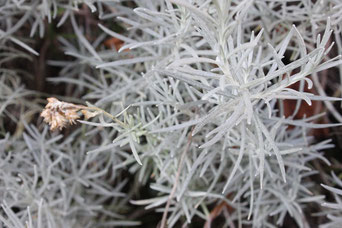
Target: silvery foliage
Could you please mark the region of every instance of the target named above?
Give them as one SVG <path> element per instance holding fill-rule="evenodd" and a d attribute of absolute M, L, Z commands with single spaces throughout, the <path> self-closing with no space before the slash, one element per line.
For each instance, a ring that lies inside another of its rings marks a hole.
<path fill-rule="evenodd" d="M 339 227 L 342 222 L 342 182 L 340 178 L 338 177 L 333 173 L 332 172 L 332 177 L 333 181 L 336 185 L 336 187 L 333 187 L 322 184 L 323 187 L 331 193 L 334 197 L 334 203 L 330 202 L 325 202 L 321 205 L 326 208 L 325 209 L 322 214 L 326 214 L 328 219 L 330 220 L 329 222 L 320 226 L 320 227 L 324 228 L 335 227 Z"/>
<path fill-rule="evenodd" d="M 16 139 L 9 140 L 8 136 L 2 140 L 1 167 L 1 182 L 0 193 L 2 197 L 2 209 L 6 216 L 0 215 L 0 221 L 9 227 L 87 227 L 115 225 L 136 225 L 136 222 L 124 221 L 122 216 L 114 212 L 122 205 L 125 194 L 120 191 L 125 184 L 125 179 L 117 179 L 116 172 L 109 172 L 111 165 L 121 161 L 113 154 L 94 157 L 83 155 L 86 153 L 85 148 L 90 148 L 94 145 L 87 145 L 86 140 L 74 140 L 82 134 L 81 128 L 61 142 L 62 135 L 49 136 L 47 126 L 41 133 L 34 126 L 26 126 L 26 131 L 23 136 L 23 141 Z M 103 202 L 112 202 L 108 205 L 103 205 Z"/>
<path fill-rule="evenodd" d="M 76 153 L 68 160 L 71 164 L 74 158 L 82 164 L 94 161 L 96 172 L 101 173 L 101 167 L 112 167 L 113 177 L 118 178 L 120 170 L 128 168 L 131 173 L 136 175 L 141 185 L 151 182 L 150 187 L 158 193 L 156 198 L 131 201 L 131 203 L 153 208 L 162 213 L 167 209 L 167 223 L 170 228 L 183 218 L 189 224 L 195 215 L 206 220 L 210 214 L 208 206 L 221 201 L 225 202 L 233 208 L 226 225 L 234 223 L 249 224 L 255 227 L 272 227 L 281 225 L 286 214 L 290 214 L 301 228 L 307 225 L 303 210 L 308 202 L 321 202 L 322 196 L 315 196 L 311 190 L 313 185 L 308 177 L 316 173 L 308 163 L 317 158 L 329 163 L 320 152 L 332 146 L 329 141 L 316 143 L 307 135 L 308 129 L 335 126 L 331 124 L 314 124 L 323 114 L 299 120 L 293 119 L 303 102 L 310 104 L 314 100 L 323 100 L 333 115 L 339 120 L 339 115 L 330 103 L 340 99 L 327 97 L 319 84 L 320 72 L 341 65 L 340 56 L 329 58 L 328 53 L 335 46 L 341 51 L 340 30 L 342 4 L 338 1 L 302 1 L 296 5 L 288 1 L 225 1 L 139 0 L 134 10 L 112 1 L 113 12 L 101 12 L 99 27 L 103 32 L 92 44 L 85 38 L 82 27 L 76 22 L 73 10 L 67 13 L 77 38 L 77 43 L 59 38 L 66 54 L 75 57 L 75 62 L 61 62 L 50 60 L 50 64 L 63 67 L 61 77 L 49 79 L 55 82 L 65 82 L 77 85 L 75 94 L 86 92 L 83 100 L 97 100 L 94 104 L 117 116 L 125 125 L 119 125 L 102 116 L 90 121 L 79 121 L 88 125 L 72 134 L 71 138 L 60 140 L 46 139 L 46 130 L 40 133 L 27 126 L 26 130 L 35 134 L 26 136 L 27 151 L 35 150 L 54 155 L 44 162 L 45 167 L 50 167 L 50 172 L 41 174 L 41 186 L 34 185 L 34 179 L 41 161 L 37 162 L 37 168 L 30 167 L 30 181 L 20 177 L 19 185 L 34 186 L 34 191 L 44 188 L 61 189 L 56 183 L 69 183 L 64 171 L 63 154 Z M 28 209 L 21 207 L 19 215 L 13 215 L 10 208 L 21 200 L 17 198 L 5 202 L 3 208 L 8 217 L 0 219 L 9 223 L 29 221 L 32 213 L 37 213 L 37 217 L 50 224 L 76 221 L 60 220 L 58 216 L 51 219 L 48 209 L 55 206 L 58 212 L 63 212 L 65 200 L 74 197 L 75 206 L 67 203 L 65 207 L 85 207 L 84 196 L 73 192 L 63 198 L 62 190 L 54 190 L 41 199 L 37 192 Z M 106 179 L 102 179 L 102 190 L 82 190 L 97 203 L 94 207 L 87 205 L 88 211 L 94 214 L 107 196 Z M 125 43 L 119 51 L 105 49 L 101 44 L 106 35 L 120 39 Z M 295 99 L 297 103 L 292 115 L 285 118 L 282 103 L 283 99 Z M 76 175 L 81 186 L 85 182 L 95 188 L 99 180 L 88 180 L 89 174 Z M 109 29 L 114 17 L 116 22 L 127 29 L 124 35 Z M 57 144 L 48 153 L 41 149 L 42 142 L 46 143 L 50 140 Z M 319 96 L 304 91 L 304 87 L 317 88 Z M 87 139 L 100 137 L 102 146 L 94 145 Z M 301 90 L 295 91 L 287 86 L 298 82 Z M 290 63 L 284 63 L 284 55 L 291 54 Z M 331 43 L 332 31 L 337 44 Z M 40 143 L 37 149 L 31 139 Z M 295 128 L 288 129 L 289 124 Z"/>
<path fill-rule="evenodd" d="M 115 170 L 111 167 L 123 163 L 122 156 L 126 157 L 126 152 L 119 150 L 115 153 L 101 154 L 97 156 L 90 155 L 86 156 L 86 152 L 97 148 L 98 141 L 91 136 L 87 135 L 87 126 L 77 129 L 67 136 L 56 133 L 50 133 L 47 126 L 38 128 L 27 124 L 42 111 L 41 99 L 34 99 L 38 94 L 32 91 L 28 91 L 22 84 L 21 77 L 32 77 L 28 73 L 21 70 L 11 68 L 11 61 L 20 61 L 24 58 L 32 62 L 31 54 L 39 54 L 30 47 L 30 40 L 22 37 L 22 27 L 32 26 L 31 36 L 39 26 L 42 33 L 45 27 L 44 22 L 45 18 L 51 19 L 56 17 L 58 9 L 64 8 L 62 19 L 71 13 L 81 1 L 1 1 L 0 8 L 0 48 L 1 52 L 0 61 L 0 201 L 0 227 L 36 227 L 85 227 L 134 226 L 140 223 L 126 218 L 120 212 L 127 210 L 128 192 L 123 193 L 122 188 L 126 185 L 127 180 L 120 170 Z M 114 137 L 110 132 L 104 131 L 97 135 L 102 139 Z M 7 132 L 8 124 L 14 124 L 14 133 Z M 100 143 L 107 143 L 103 139 Z M 76 3 L 72 8 L 71 3 Z M 91 0 L 86 2 L 91 4 Z M 20 50 L 19 46 L 25 50 Z"/>
<path fill-rule="evenodd" d="M 0 34 L 1 44 L 10 41 L 18 45 L 35 55 L 39 55 L 40 54 L 29 45 L 29 40 L 22 38 L 23 34 L 17 34 L 17 32 L 25 26 L 30 26 L 30 30 L 29 37 L 32 37 L 37 34 L 42 38 L 45 33 L 45 21 L 50 23 L 55 19 L 59 18 L 57 25 L 58 28 L 63 25 L 74 11 L 78 11 L 81 3 L 85 4 L 93 12 L 97 12 L 101 16 L 103 13 L 103 6 L 101 1 L 91 0 L 0 0 Z M 104 1 L 109 6 L 117 2 L 114 0 L 112 1 Z M 26 33 L 24 37 L 28 37 Z"/>
<path fill-rule="evenodd" d="M 33 94 L 22 87 L 17 87 L 15 76 L 7 77 L 3 75 L 1 79 L 1 121 L 6 116 L 14 122 L 18 122 L 16 131 L 13 136 L 5 132 L 4 121 L 1 122 L 0 159 L 0 187 L 1 205 L 0 222 L 1 226 L 18 228 L 23 227 L 89 227 L 130 226 L 139 224 L 138 222 L 125 220 L 124 216 L 117 213 L 127 206 L 127 196 L 130 192 L 123 193 L 122 189 L 128 181 L 122 175 L 121 170 L 114 170 L 111 166 L 121 164 L 126 152 L 119 150 L 114 153 L 104 153 L 97 156 L 90 155 L 86 156 L 86 151 L 97 148 L 97 141 L 87 135 L 87 128 L 79 128 L 67 137 L 55 133 L 50 134 L 47 126 L 41 131 L 32 125 L 30 126 L 26 124 L 27 117 L 37 112 L 37 107 L 31 105 L 25 96 Z M 17 115 L 10 112 L 14 105 L 21 106 L 20 120 L 16 119 Z M 98 135 L 103 138 L 110 138 L 114 136 L 105 131 Z"/>

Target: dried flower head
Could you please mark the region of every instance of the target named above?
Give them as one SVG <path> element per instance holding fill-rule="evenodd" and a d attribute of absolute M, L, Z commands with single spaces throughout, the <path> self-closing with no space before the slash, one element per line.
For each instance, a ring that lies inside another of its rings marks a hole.
<path fill-rule="evenodd" d="M 81 117 L 79 115 L 77 112 L 81 109 L 86 108 L 85 106 L 77 105 L 71 103 L 63 102 L 62 102 L 57 99 L 53 97 L 49 97 L 51 98 L 47 98 L 48 102 L 41 114 L 41 117 L 43 117 L 45 122 L 49 124 L 51 130 L 56 130 L 54 129 L 58 128 L 61 130 L 64 126 L 65 128 L 68 123 L 72 124 L 75 124 L 75 120 Z"/>

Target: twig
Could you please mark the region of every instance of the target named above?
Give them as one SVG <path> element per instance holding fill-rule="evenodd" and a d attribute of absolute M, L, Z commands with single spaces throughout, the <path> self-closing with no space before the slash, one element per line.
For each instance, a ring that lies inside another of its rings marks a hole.
<path fill-rule="evenodd" d="M 178 171 L 177 169 L 176 179 L 173 186 L 172 190 L 170 194 L 166 205 L 165 208 L 161 222 L 160 228 L 166 228 L 166 225 L 167 215 L 171 202 L 172 198 L 173 198 L 176 191 L 179 180 L 180 174 L 183 167 L 185 156 L 190 147 L 192 140 L 192 133 L 194 128 L 189 132 L 188 137 L 188 141 L 186 147 L 181 156 L 181 158 L 178 165 Z"/>

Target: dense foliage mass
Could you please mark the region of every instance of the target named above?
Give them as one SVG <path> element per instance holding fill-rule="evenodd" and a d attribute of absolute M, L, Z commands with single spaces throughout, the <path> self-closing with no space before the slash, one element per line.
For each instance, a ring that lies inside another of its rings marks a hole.
<path fill-rule="evenodd" d="M 129 226 L 190 227 L 278 227 L 291 222 L 301 228 L 319 223 L 323 227 L 338 227 L 342 222 L 342 202 L 341 161 L 322 153 L 334 146 L 329 133 L 317 133 L 312 129 L 338 128 L 342 120 L 340 104 L 342 69 L 341 51 L 342 4 L 340 0 L 315 1 L 269 0 L 112 0 L 0 0 L 0 197 L 2 204 L 0 215 L 0 227 L 125 227 Z M 159 221 L 149 220 L 144 214 L 152 214 Z M 329 173 L 331 161 L 337 173 Z"/>

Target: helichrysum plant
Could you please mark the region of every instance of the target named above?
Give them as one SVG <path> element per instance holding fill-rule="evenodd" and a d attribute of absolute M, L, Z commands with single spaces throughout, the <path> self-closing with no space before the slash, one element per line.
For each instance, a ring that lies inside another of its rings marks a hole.
<path fill-rule="evenodd" d="M 45 37 L 44 20 L 73 31 L 71 36 L 60 34 L 57 39 L 66 59 L 50 59 L 45 63 L 61 69 L 59 75 L 47 75 L 47 82 L 68 86 L 68 95 L 60 98 L 54 94 L 43 94 L 20 87 L 21 72 L 5 64 L 0 81 L 0 116 L 17 124 L 15 135 L 7 131 L 5 121 L 1 122 L 0 161 L 0 192 L 2 200 L 1 222 L 8 227 L 94 227 L 135 226 L 141 223 L 127 212 L 142 204 L 146 210 L 153 208 L 159 218 L 158 227 L 189 227 L 199 219 L 204 227 L 214 227 L 215 218 L 220 215 L 225 218 L 222 227 L 281 227 L 289 216 L 300 227 L 309 227 L 311 214 L 306 213 L 313 203 L 323 211 L 326 206 L 335 210 L 318 215 L 330 219 L 321 223 L 322 227 L 335 227 L 339 222 L 339 189 L 326 185 L 321 185 L 333 193 L 337 204 L 326 202 L 320 194 L 324 189 L 312 179 L 318 172 L 312 165 L 317 160 L 330 164 L 322 152 L 333 147 L 331 140 L 317 141 L 312 135 L 312 129 L 336 127 L 342 124 L 318 122 L 328 113 L 341 123 L 342 117 L 336 105 L 340 98 L 327 95 L 323 82 L 331 70 L 341 78 L 342 70 L 341 12 L 342 2 L 336 0 L 318 1 L 220 0 L 58 1 L 8 1 L 1 5 L 0 43 L 2 49 L 8 51 L 0 58 L 5 63 L 14 58 L 30 58 L 29 53 L 38 55 L 27 39 L 19 39 L 27 31 L 32 38 L 39 31 L 40 37 Z M 319 101 L 326 107 L 309 116 L 297 117 L 304 105 L 312 106 Z M 148 187 L 152 193 L 146 195 L 138 193 L 142 187 Z M 41 104 L 44 95 L 48 102 L 44 109 Z M 37 97 L 33 105 L 28 105 L 31 97 Z M 290 109 L 285 105 L 294 100 L 294 105 Z M 340 186 L 340 180 L 333 175 L 334 181 Z M 82 13 L 87 16 L 82 24 Z"/>

